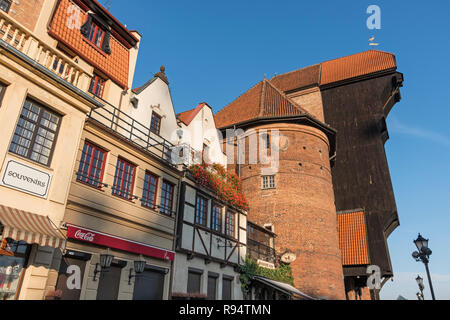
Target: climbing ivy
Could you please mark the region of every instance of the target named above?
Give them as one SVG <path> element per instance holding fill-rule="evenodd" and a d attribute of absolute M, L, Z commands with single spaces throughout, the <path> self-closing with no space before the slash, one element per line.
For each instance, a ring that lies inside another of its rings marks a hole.
<path fill-rule="evenodd" d="M 286 264 L 281 264 L 278 268 L 274 269 L 265 268 L 258 265 L 256 261 L 252 259 L 247 257 L 244 264 L 240 266 L 240 275 L 241 287 L 245 296 L 249 293 L 249 288 L 252 280 L 254 276 L 259 276 L 267 278 L 272 280 L 281 282 L 289 284 L 294 286 L 294 279 L 292 273 L 292 269 L 290 265 Z"/>

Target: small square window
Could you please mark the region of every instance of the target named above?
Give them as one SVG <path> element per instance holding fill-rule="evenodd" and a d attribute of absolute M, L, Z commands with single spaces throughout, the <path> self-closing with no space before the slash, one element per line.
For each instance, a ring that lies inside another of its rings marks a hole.
<path fill-rule="evenodd" d="M 0 0 L 0 10 L 2 10 L 7 13 L 9 12 L 11 5 L 11 1 L 7 0 Z"/>
<path fill-rule="evenodd" d="M 275 176 L 273 175 L 269 176 L 263 176 L 262 179 L 262 188 L 263 190 L 270 189 L 275 189 L 276 187 Z"/>

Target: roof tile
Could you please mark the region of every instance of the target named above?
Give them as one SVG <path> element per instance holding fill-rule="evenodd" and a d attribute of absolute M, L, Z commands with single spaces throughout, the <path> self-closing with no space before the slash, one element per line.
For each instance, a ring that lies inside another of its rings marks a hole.
<path fill-rule="evenodd" d="M 68 11 L 69 6 L 74 5 L 70 0 L 61 0 L 50 26 L 50 34 L 74 50 L 81 57 L 104 73 L 123 88 L 127 88 L 128 84 L 129 66 L 129 50 L 111 35 L 111 40 L 110 44 L 111 50 L 111 54 L 107 54 L 96 48 L 83 36 L 78 28 L 69 28 L 67 21 L 69 21 L 70 10 Z M 87 13 L 81 10 L 81 20 L 84 24 L 87 18 Z"/>
<path fill-rule="evenodd" d="M 359 211 L 358 212 L 354 212 L 338 214 L 339 236 L 342 259 L 343 266 L 349 266 L 366 265 L 370 264 L 369 259 L 366 227 L 365 212 Z"/>

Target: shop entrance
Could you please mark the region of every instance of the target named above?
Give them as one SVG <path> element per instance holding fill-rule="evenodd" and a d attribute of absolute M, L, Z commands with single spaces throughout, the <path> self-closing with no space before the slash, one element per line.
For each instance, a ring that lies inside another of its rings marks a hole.
<path fill-rule="evenodd" d="M 133 300 L 163 300 L 164 286 L 166 270 L 156 270 L 146 269 L 142 274 L 138 275 L 135 279 L 135 284 L 134 289 Z"/>

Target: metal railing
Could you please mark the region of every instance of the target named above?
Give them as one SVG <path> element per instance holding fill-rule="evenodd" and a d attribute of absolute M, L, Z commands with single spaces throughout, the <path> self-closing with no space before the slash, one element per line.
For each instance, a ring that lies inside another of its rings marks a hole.
<path fill-rule="evenodd" d="M 105 105 L 102 108 L 92 109 L 88 115 L 89 119 L 93 120 L 97 123 L 111 130 L 136 146 L 150 153 L 154 156 L 173 166 L 178 165 L 176 159 L 172 159 L 172 154 L 176 154 L 178 147 L 174 146 L 172 143 L 150 130 L 150 126 L 146 126 L 106 101 L 97 97 L 96 99 L 101 101 L 101 103 Z"/>
<path fill-rule="evenodd" d="M 275 249 L 256 241 L 249 239 L 247 239 L 247 255 L 251 258 L 255 260 L 260 260 L 271 263 L 276 264 L 276 253 Z"/>

